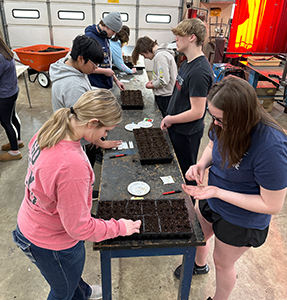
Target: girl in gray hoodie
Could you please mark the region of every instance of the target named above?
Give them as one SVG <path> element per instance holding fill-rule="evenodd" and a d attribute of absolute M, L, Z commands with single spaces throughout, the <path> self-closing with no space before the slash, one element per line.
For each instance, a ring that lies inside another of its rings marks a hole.
<path fill-rule="evenodd" d="M 138 39 L 135 47 L 132 54 L 132 60 L 134 65 L 138 61 L 139 55 L 143 55 L 147 59 L 153 60 L 153 65 L 152 80 L 147 83 L 146 86 L 147 89 L 152 89 L 154 93 L 156 102 L 163 116 L 167 115 L 165 112 L 172 94 L 176 79 L 177 73 L 177 66 L 174 57 L 174 52 L 167 48 L 167 44 L 158 45 L 156 40 L 154 41 L 148 37 L 145 36 Z"/>

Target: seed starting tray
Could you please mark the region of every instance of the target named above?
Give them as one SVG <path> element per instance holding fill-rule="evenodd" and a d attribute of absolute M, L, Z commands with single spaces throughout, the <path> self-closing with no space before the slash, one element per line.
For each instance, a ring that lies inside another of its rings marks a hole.
<path fill-rule="evenodd" d="M 144 104 L 141 90 L 125 90 L 120 93 L 122 105 L 121 105 L 123 110 L 142 110 L 144 106 Z"/>
<path fill-rule="evenodd" d="M 171 163 L 173 158 L 172 153 L 171 155 L 170 149 L 161 129 L 159 128 L 141 128 L 139 129 L 135 129 L 133 130 L 137 145 L 139 151 L 140 161 L 142 165 L 153 164 Z"/>
<path fill-rule="evenodd" d="M 118 237 L 117 240 L 140 240 L 171 239 L 190 239 L 193 231 L 190 223 L 188 211 L 186 207 L 184 199 L 179 199 L 171 200 L 163 199 L 155 200 L 147 199 L 145 200 L 131 200 L 99 201 L 97 211 L 96 218 L 108 220 L 112 218 L 118 220 L 122 218 L 136 220 L 140 219 L 142 223 L 140 230 L 140 234 L 133 234 L 132 236 Z"/>

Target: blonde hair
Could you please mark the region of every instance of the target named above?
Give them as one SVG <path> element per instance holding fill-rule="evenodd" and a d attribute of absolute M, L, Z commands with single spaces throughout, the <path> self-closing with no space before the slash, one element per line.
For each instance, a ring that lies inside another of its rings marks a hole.
<path fill-rule="evenodd" d="M 101 127 L 104 126 L 108 127 L 117 125 L 121 121 L 122 115 L 122 110 L 116 98 L 109 90 L 103 89 L 96 89 L 84 93 L 75 104 L 72 109 L 73 113 L 71 113 L 71 108 L 62 108 L 53 113 L 49 120 L 42 126 L 38 133 L 37 140 L 41 150 L 45 148 L 49 148 L 54 146 L 60 142 L 60 141 L 68 136 L 74 140 L 76 139 L 73 128 L 71 124 L 71 118 L 75 118 L 79 126 L 84 126 L 88 124 L 91 119 L 97 118 L 100 121 L 96 124 Z"/>
<path fill-rule="evenodd" d="M 187 19 L 180 22 L 176 27 L 172 29 L 172 31 L 174 35 L 185 36 L 189 35 L 190 36 L 194 34 L 197 38 L 196 44 L 197 46 L 201 46 L 203 44 L 207 34 L 207 29 L 205 24 L 201 20 L 197 18 L 192 18 L 194 19 Z"/>

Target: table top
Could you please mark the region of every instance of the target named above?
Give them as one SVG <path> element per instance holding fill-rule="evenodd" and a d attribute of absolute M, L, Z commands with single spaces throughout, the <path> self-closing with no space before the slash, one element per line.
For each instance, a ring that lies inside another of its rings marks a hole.
<path fill-rule="evenodd" d="M 138 247 L 142 248 L 145 247 L 196 246 L 205 244 L 205 240 L 194 210 L 192 202 L 189 195 L 184 192 L 176 194 L 166 195 L 162 195 L 163 192 L 175 190 L 182 190 L 181 184 L 185 182 L 176 157 L 168 133 L 164 132 L 165 139 L 169 145 L 173 158 L 172 163 L 149 165 L 141 165 L 137 147 L 133 132 L 127 131 L 124 126 L 132 122 L 137 123 L 141 121 L 145 118 L 149 118 L 153 119 L 153 128 L 159 128 L 162 116 L 155 102 L 152 90 L 146 89 L 145 85 L 148 79 L 145 69 L 133 75 L 126 75 L 118 78 L 129 82 L 125 84 L 126 90 L 134 90 L 138 89 L 142 91 L 144 104 L 144 110 L 123 110 L 123 121 L 108 134 L 108 139 L 122 140 L 127 142 L 132 141 L 135 149 L 123 150 L 122 153 L 134 151 L 134 153 L 123 157 L 108 159 L 112 154 L 120 152 L 117 150 L 106 150 L 103 157 L 101 181 L 99 191 L 99 201 L 112 200 L 120 200 L 129 199 L 133 196 L 128 192 L 127 187 L 131 182 L 138 181 L 143 181 L 150 185 L 150 192 L 143 199 L 185 199 L 186 205 L 189 212 L 194 233 L 190 239 L 133 240 L 120 240 L 114 239 L 94 244 L 94 250 L 101 250 L 105 249 L 118 248 L 122 249 Z M 160 177 L 170 175 L 176 183 L 164 185 Z M 118 88 L 114 86 L 112 91 L 120 102 L 120 92 Z"/>
<path fill-rule="evenodd" d="M 137 123 L 141 121 L 145 118 L 149 118 L 153 119 L 153 128 L 159 128 L 162 117 L 160 112 L 154 100 L 153 92 L 144 87 L 147 80 L 146 70 L 142 70 L 141 74 L 133 76 L 124 76 L 124 80 L 135 79 L 125 84 L 126 90 L 131 90 L 138 89 L 142 91 L 144 104 L 144 110 L 123 110 L 123 119 L 119 126 L 114 128 L 108 135 L 108 140 L 121 140 L 127 142 L 132 141 L 135 149 L 127 151 L 127 156 L 109 159 L 114 153 L 125 153 L 125 150 L 121 151 L 115 150 L 105 150 L 102 166 L 102 175 L 99 193 L 99 200 L 115 200 L 130 199 L 132 195 L 130 195 L 127 189 L 128 185 L 135 181 L 144 181 L 151 187 L 150 192 L 144 197 L 147 199 L 158 199 L 163 197 L 161 193 L 172 190 L 181 190 L 181 185 L 183 182 L 183 176 L 178 166 L 178 162 L 168 135 L 167 131 L 163 132 L 172 154 L 174 160 L 169 164 L 164 164 L 148 165 L 142 166 L 140 162 L 137 145 L 135 140 L 134 133 L 125 129 L 125 125 L 133 122 Z M 174 184 L 164 185 L 160 177 L 171 175 L 175 182 Z M 120 90 L 116 87 L 111 90 L 120 101 Z M 171 199 L 172 195 L 164 196 Z M 128 154 L 133 151 L 135 154 Z M 124 176 L 119 176 L 120 173 Z M 175 195 L 180 196 L 180 194 Z"/>
<path fill-rule="evenodd" d="M 26 71 L 29 67 L 30 66 L 20 65 L 16 65 L 16 71 L 17 77 L 18 77 Z"/>
<path fill-rule="evenodd" d="M 250 64 L 246 61 L 241 61 L 238 63 L 259 73 L 261 75 L 265 77 L 269 80 L 273 82 L 275 85 L 279 85 L 280 84 L 279 79 L 278 79 L 274 77 L 269 77 L 268 74 L 277 75 L 281 77 L 283 73 L 284 67 L 280 65 L 278 66 L 254 66 Z"/>

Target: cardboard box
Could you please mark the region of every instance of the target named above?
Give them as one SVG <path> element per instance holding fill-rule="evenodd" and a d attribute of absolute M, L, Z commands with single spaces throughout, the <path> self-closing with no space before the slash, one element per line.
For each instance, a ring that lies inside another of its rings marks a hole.
<path fill-rule="evenodd" d="M 256 91 L 258 96 L 259 101 L 262 106 L 267 112 L 271 112 L 273 108 L 274 100 L 274 96 L 277 90 L 277 87 L 275 86 L 270 82 L 266 81 L 259 81 L 257 85 Z"/>
<path fill-rule="evenodd" d="M 274 98 L 268 98 L 264 100 L 259 100 L 259 101 L 261 105 L 267 112 L 271 112 L 273 108 L 274 100 Z"/>
<path fill-rule="evenodd" d="M 256 89 L 257 94 L 260 99 L 260 96 L 274 96 L 277 90 L 277 87 L 270 82 L 266 81 L 258 81 L 258 83 Z"/>
<path fill-rule="evenodd" d="M 281 60 L 276 58 L 272 56 L 248 56 L 247 59 L 248 63 L 254 66 L 279 66 Z"/>

